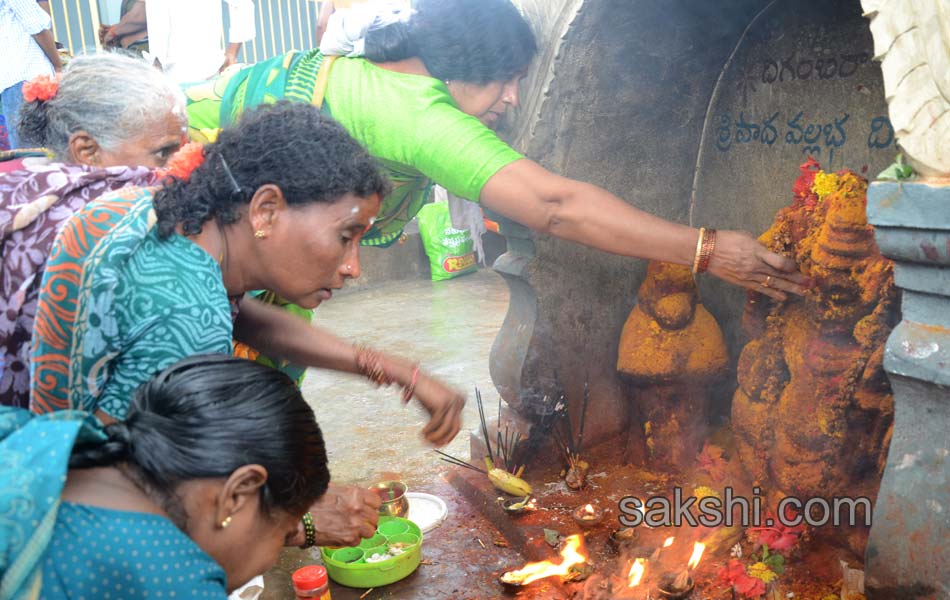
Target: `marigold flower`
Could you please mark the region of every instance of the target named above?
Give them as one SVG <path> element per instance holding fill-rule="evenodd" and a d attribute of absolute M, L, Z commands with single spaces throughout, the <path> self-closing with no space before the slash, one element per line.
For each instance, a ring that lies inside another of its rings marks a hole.
<path fill-rule="evenodd" d="M 758 562 L 749 566 L 747 570 L 748 575 L 756 578 L 766 583 L 769 583 L 777 578 L 777 574 L 766 564 L 763 562 Z"/>
<path fill-rule="evenodd" d="M 834 173 L 826 173 L 820 170 L 815 176 L 811 189 L 816 194 L 820 200 L 824 200 L 829 195 L 838 189 L 839 179 L 838 175 Z"/>

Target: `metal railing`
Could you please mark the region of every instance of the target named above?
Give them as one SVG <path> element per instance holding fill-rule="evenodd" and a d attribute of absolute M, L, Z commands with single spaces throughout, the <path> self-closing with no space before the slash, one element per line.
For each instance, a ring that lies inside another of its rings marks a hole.
<path fill-rule="evenodd" d="M 316 47 L 316 26 L 319 4 L 316 0 L 254 0 L 255 5 L 256 35 L 255 39 L 245 43 L 238 57 L 239 61 L 253 63 L 279 55 L 292 50 L 304 50 Z M 66 47 L 73 55 L 95 52 L 101 49 L 98 38 L 100 19 L 99 8 L 96 0 L 49 0 L 53 21 L 53 31 L 55 39 Z M 196 0 L 197 1 L 221 1 L 226 31 L 228 16 L 222 0 Z"/>

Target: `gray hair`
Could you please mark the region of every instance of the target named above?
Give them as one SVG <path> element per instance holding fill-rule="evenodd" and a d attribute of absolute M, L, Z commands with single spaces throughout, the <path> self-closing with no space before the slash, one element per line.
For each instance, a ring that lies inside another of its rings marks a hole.
<path fill-rule="evenodd" d="M 185 97 L 178 85 L 145 60 L 120 53 L 104 53 L 77 57 L 71 60 L 61 77 L 56 95 L 48 101 L 27 102 L 22 105 L 17 123 L 17 132 L 25 144 L 44 147 L 52 151 L 60 161 L 70 159 L 69 141 L 71 134 L 84 129 L 102 148 L 113 151 L 124 143 L 136 138 L 149 126 L 164 119 L 170 111 L 185 117 Z"/>

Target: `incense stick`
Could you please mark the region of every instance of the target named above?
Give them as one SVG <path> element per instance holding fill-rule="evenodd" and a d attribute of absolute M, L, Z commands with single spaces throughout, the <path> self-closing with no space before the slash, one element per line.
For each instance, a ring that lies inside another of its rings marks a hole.
<path fill-rule="evenodd" d="M 475 386 L 475 393 L 480 419 L 482 431 L 488 455 L 494 463 L 495 459 L 495 455 L 492 449 L 490 437 L 488 433 L 487 423 L 484 412 L 482 397 L 479 389 Z"/>
<path fill-rule="evenodd" d="M 487 474 L 485 470 L 479 468 L 469 463 L 443 452 L 438 450 L 433 451 L 440 455 L 442 461 L 444 461 L 462 467 L 477 471 L 484 474 Z"/>
<path fill-rule="evenodd" d="M 583 444 L 583 438 L 588 404 L 590 396 L 589 383 L 589 372 L 585 372 L 585 377 L 584 390 L 582 408 L 578 438 L 576 446 L 576 454 L 579 456 L 582 450 Z"/>

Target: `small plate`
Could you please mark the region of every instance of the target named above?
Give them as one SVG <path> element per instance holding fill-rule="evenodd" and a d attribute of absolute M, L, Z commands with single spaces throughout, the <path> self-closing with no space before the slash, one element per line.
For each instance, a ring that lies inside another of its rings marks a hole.
<path fill-rule="evenodd" d="M 435 529 L 446 519 L 448 511 L 446 503 L 440 498 L 431 494 L 415 492 L 410 492 L 405 495 L 409 502 L 409 513 L 408 518 L 412 521 L 421 529 L 423 533 L 427 533 Z"/>

